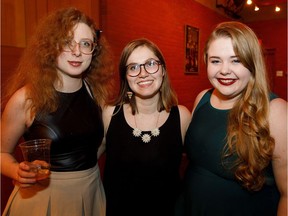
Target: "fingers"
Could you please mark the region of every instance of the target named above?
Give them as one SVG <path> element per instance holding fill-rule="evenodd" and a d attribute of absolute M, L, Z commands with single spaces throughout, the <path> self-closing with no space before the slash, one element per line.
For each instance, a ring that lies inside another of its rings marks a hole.
<path fill-rule="evenodd" d="M 21 188 L 27 188 L 32 186 L 36 184 L 35 183 L 31 184 L 30 182 L 30 184 L 20 183 L 19 181 L 13 180 L 13 185 L 16 185 Z"/>
<path fill-rule="evenodd" d="M 18 176 L 16 180 L 14 180 L 14 184 L 18 185 L 20 187 L 29 187 L 35 184 L 36 183 L 36 179 L 37 173 L 33 170 L 28 162 L 21 162 L 18 167 L 17 174 Z"/>
<path fill-rule="evenodd" d="M 35 178 L 37 174 L 37 168 L 41 166 L 39 165 L 30 163 L 30 162 L 25 161 L 20 163 L 18 169 L 18 173 L 19 177 L 26 178 Z"/>
<path fill-rule="evenodd" d="M 36 160 L 30 163 L 35 164 L 36 164 L 40 166 L 42 168 L 50 169 L 48 168 L 50 168 L 50 164 L 45 161 L 41 160 Z"/>

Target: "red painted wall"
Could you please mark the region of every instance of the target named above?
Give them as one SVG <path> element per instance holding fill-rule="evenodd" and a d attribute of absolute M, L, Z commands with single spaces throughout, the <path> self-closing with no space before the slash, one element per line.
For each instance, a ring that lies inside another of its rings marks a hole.
<path fill-rule="evenodd" d="M 171 82 L 178 95 L 180 104 L 186 105 L 191 111 L 196 95 L 202 90 L 211 86 L 206 75 L 206 71 L 202 56 L 205 41 L 215 25 L 220 22 L 225 21 L 229 19 L 206 7 L 192 0 L 140 0 L 133 0 L 129 1 L 125 0 L 101 0 L 101 21 L 100 25 L 104 32 L 103 32 L 107 38 L 115 55 L 115 61 L 117 66 L 120 54 L 123 48 L 130 40 L 142 37 L 146 37 L 156 43 L 162 51 L 165 57 Z M 184 74 L 185 56 L 185 33 L 184 26 L 188 25 L 199 28 L 200 32 L 199 57 L 199 75 L 190 75 Z M 280 51 L 278 44 L 284 47 L 288 47 L 286 40 L 279 40 L 279 37 L 273 38 L 276 35 L 286 35 L 283 33 L 276 34 L 267 27 L 263 21 L 263 26 L 260 24 L 253 24 L 259 33 L 264 42 L 269 41 L 269 46 L 277 48 L 276 58 L 281 55 L 283 60 L 287 60 L 287 51 L 285 54 L 282 48 Z M 286 92 L 282 86 L 287 84 L 282 80 L 275 79 L 276 83 L 275 86 L 276 93 L 285 98 Z M 287 30 L 286 25 L 279 23 L 282 32 Z M 286 73 L 287 63 L 285 67 L 282 60 L 282 69 Z M 263 37 L 261 28 L 267 29 Z M 281 63 L 277 60 L 276 65 Z M 272 22 L 271 21 L 271 25 L 276 28 Z"/>
<path fill-rule="evenodd" d="M 267 21 L 263 22 L 247 23 L 256 33 L 258 37 L 261 41 L 265 49 L 275 50 L 275 52 L 271 60 L 271 64 L 272 70 L 270 71 L 271 75 L 270 77 L 271 83 L 271 87 L 272 91 L 276 93 L 279 96 L 287 100 L 287 19 L 278 19 L 280 20 Z M 283 76 L 276 76 L 276 71 L 283 71 Z"/>
<path fill-rule="evenodd" d="M 207 79 L 205 67 L 203 63 L 202 52 L 205 40 L 212 29 L 217 23 L 228 19 L 224 17 L 204 6 L 191 0 L 167 0 L 163 1 L 157 0 L 152 1 L 150 0 L 134 0 L 130 1 L 122 0 L 103 0 L 101 7 L 102 12 L 101 19 L 101 26 L 115 54 L 115 61 L 118 64 L 121 51 L 130 40 L 142 37 L 146 37 L 156 43 L 162 51 L 166 60 L 168 71 L 172 84 L 178 95 L 179 99 L 179 103 L 187 106 L 191 111 L 196 95 L 205 88 L 210 87 L 210 83 Z M 199 38 L 200 42 L 199 47 L 199 75 L 184 75 L 185 67 L 185 25 L 189 25 L 200 29 Z"/>

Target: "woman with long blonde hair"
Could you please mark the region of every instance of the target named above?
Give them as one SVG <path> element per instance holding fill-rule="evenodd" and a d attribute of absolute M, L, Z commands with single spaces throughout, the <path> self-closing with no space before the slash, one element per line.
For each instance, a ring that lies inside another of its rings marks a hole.
<path fill-rule="evenodd" d="M 218 215 L 225 216 L 240 215 L 250 216 L 255 215 L 264 216 L 281 215 L 287 215 L 287 102 L 269 91 L 267 75 L 262 49 L 254 32 L 247 26 L 239 22 L 221 22 L 214 30 L 207 41 L 204 51 L 204 59 L 207 66 L 208 78 L 214 88 L 202 91 L 196 98 L 192 120 L 186 134 L 185 143 L 189 160 L 189 165 L 186 173 L 184 193 L 184 205 L 185 215 L 192 216 L 213 216 Z"/>

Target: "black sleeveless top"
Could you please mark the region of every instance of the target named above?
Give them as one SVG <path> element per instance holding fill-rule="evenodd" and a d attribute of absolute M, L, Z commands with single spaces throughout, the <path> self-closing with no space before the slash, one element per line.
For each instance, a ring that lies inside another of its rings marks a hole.
<path fill-rule="evenodd" d="M 107 216 L 117 216 L 121 215 L 130 216 L 155 216 L 163 215 L 168 216 L 173 215 L 174 204 L 179 190 L 180 177 L 179 176 L 179 169 L 182 152 L 182 142 L 180 121 L 180 117 L 178 107 L 173 107 L 166 122 L 160 128 L 160 135 L 156 137 L 152 137 L 150 142 L 144 143 L 140 137 L 134 137 L 132 133 L 133 129 L 127 123 L 124 116 L 123 108 L 116 107 L 109 126 L 106 137 L 106 161 L 104 173 L 104 186 L 106 194 L 107 206 Z M 150 133 L 149 130 L 143 133 Z"/>
<path fill-rule="evenodd" d="M 59 100 L 59 106 L 56 112 L 41 116 L 36 116 L 36 117 L 32 125 L 24 135 L 25 140 L 28 140 L 40 138 L 49 138 L 53 140 L 51 146 L 51 171 L 75 171 L 88 169 L 96 165 L 97 161 L 97 150 L 100 145 L 104 135 L 103 125 L 100 107 L 95 102 L 88 92 L 83 82 L 83 85 L 81 89 L 72 93 L 64 93 L 58 92 Z"/>

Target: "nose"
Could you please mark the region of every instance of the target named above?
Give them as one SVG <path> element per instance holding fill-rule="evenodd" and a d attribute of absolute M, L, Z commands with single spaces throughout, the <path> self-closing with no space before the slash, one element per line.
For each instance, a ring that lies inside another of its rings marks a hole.
<path fill-rule="evenodd" d="M 80 56 L 81 54 L 80 47 L 81 46 L 77 43 L 76 42 L 72 50 L 72 54 L 76 56 Z"/>
<path fill-rule="evenodd" d="M 229 63 L 225 63 L 225 61 L 222 65 L 222 67 L 220 69 L 221 74 L 226 75 L 226 74 L 230 74 L 231 73 L 230 70 Z"/>
<path fill-rule="evenodd" d="M 140 72 L 139 75 L 140 77 L 144 77 L 148 76 L 148 72 L 146 71 L 145 66 L 144 64 L 140 64 L 139 68 Z"/>

